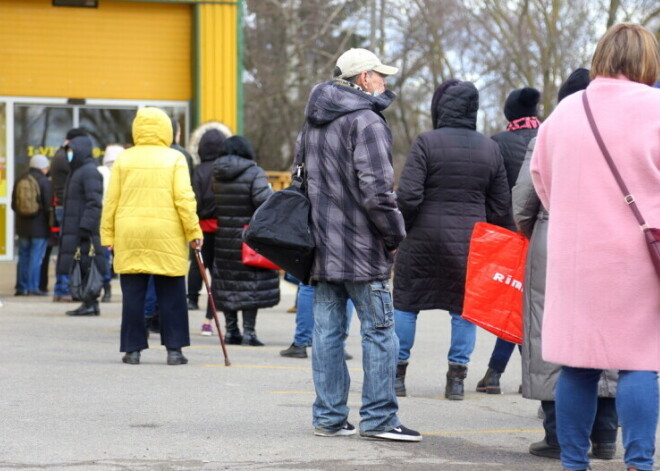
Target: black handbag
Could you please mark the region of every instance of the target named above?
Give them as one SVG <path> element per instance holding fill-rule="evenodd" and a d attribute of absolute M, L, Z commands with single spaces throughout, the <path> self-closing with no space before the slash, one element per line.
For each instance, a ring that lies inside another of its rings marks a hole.
<path fill-rule="evenodd" d="M 311 205 L 305 191 L 305 143 L 306 133 L 304 128 L 302 135 L 299 156 L 291 186 L 272 194 L 254 213 L 248 227 L 243 234 L 243 240 L 251 248 L 286 271 L 305 283 L 309 283 L 314 256 L 315 245 L 310 228 L 310 217 Z"/>
<path fill-rule="evenodd" d="M 73 260 L 69 276 L 69 287 L 71 295 L 74 299 L 79 299 L 84 302 L 87 301 L 92 301 L 98 298 L 103 287 L 103 275 L 98 268 L 95 257 L 95 250 L 93 244 L 90 242 L 86 266 L 83 266 L 83 260 L 81 254 L 81 248 L 77 247 Z"/>
<path fill-rule="evenodd" d="M 631 194 L 621 176 L 604 142 L 596 124 L 590 107 L 586 92 L 582 96 L 583 100 L 583 104 L 589 123 L 602 153 L 624 196 L 624 201 L 630 208 L 638 222 L 640 229 L 644 235 L 648 250 L 656 272 L 660 278 L 660 229 L 649 227 L 638 208 L 633 195 Z"/>

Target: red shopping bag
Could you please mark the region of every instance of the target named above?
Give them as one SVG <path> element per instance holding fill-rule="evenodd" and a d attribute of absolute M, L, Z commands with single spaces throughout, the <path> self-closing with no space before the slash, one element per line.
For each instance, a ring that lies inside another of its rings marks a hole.
<path fill-rule="evenodd" d="M 244 242 L 242 242 L 242 260 L 243 264 L 256 267 L 276 270 L 280 270 L 280 268 L 272 262 L 254 250 Z M 247 225 L 243 227 L 244 231 L 248 227 Z"/>
<path fill-rule="evenodd" d="M 522 300 L 524 272 L 528 241 L 523 235 L 491 224 L 479 222 L 475 226 L 471 238 L 468 259 L 464 303 L 462 317 L 496 335 L 501 338 L 518 344 L 522 344 Z"/>

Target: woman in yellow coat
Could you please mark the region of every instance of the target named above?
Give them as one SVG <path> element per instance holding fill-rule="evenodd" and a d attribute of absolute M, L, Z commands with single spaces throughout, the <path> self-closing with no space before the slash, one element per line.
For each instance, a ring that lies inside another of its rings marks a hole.
<path fill-rule="evenodd" d="M 119 273 L 123 296 L 120 352 L 125 352 L 123 363 L 139 364 L 141 350 L 148 348 L 147 335 L 144 319 L 144 303 L 149 275 L 154 275 L 155 287 L 160 306 L 161 324 L 161 342 L 167 349 L 167 363 L 171 365 L 186 364 L 181 348 L 190 345 L 185 280 L 188 269 L 188 241 L 192 248 L 202 248 L 202 234 L 196 212 L 196 203 L 184 155 L 169 147 L 172 142 L 172 127 L 169 117 L 159 108 L 147 107 L 139 110 L 133 123 L 132 133 L 135 146 L 122 152 L 115 160 L 103 209 L 101 228 L 102 244 L 114 248 L 114 271 Z"/>

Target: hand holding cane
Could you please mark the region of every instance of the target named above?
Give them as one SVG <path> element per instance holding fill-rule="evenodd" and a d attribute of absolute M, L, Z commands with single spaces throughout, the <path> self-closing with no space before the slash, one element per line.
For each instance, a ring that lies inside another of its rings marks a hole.
<path fill-rule="evenodd" d="M 213 298 L 211 289 L 201 254 L 201 250 L 199 248 L 195 248 L 194 250 L 199 270 L 205 285 L 208 295 L 208 300 L 214 319 L 222 349 L 226 367 L 231 365 L 227 352 L 224 340 L 222 334 L 217 312 Z"/>

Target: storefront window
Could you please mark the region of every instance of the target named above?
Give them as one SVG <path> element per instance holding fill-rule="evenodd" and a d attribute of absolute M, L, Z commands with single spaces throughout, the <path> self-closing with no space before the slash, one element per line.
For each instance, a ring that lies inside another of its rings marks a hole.
<path fill-rule="evenodd" d="M 73 127 L 73 109 L 69 107 L 62 107 L 39 105 L 14 105 L 14 174 L 17 178 L 29 169 L 29 159 L 36 154 L 42 154 L 52 158 L 65 139 L 67 131 Z"/>
<path fill-rule="evenodd" d="M 80 109 L 79 119 L 81 127 L 85 128 L 89 133 L 94 145 L 93 155 L 96 159 L 100 157 L 104 154 L 105 147 L 109 144 L 132 145 L 132 123 L 136 114 L 136 108 L 89 108 L 85 107 Z"/>

